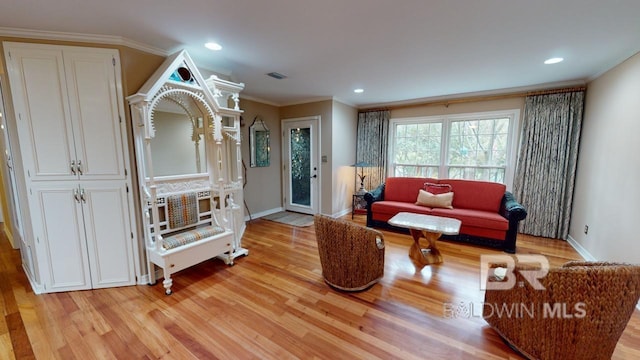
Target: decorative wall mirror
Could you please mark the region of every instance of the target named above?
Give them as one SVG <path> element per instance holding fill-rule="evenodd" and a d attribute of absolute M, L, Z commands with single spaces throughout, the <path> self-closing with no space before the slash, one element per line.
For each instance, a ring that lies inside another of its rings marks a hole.
<path fill-rule="evenodd" d="M 250 127 L 250 136 L 249 140 L 250 144 L 250 167 L 268 167 L 270 164 L 270 131 L 264 122 L 261 116 L 257 115 L 254 119 L 252 124 Z"/>
<path fill-rule="evenodd" d="M 155 108 L 151 109 L 155 132 L 155 136 L 150 143 L 154 175 L 159 177 L 203 173 L 207 173 L 205 126 L 212 122 L 200 99 L 192 96 L 185 92 L 180 92 L 164 97 L 157 102 Z"/>

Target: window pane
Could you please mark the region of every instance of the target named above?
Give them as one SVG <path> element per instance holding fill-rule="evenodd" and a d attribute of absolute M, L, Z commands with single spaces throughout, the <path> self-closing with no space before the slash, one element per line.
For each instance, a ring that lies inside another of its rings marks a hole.
<path fill-rule="evenodd" d="M 487 181 L 491 181 L 495 182 L 504 183 L 505 168 L 490 168 L 468 167 L 449 167 L 448 174 L 448 178 L 461 179 L 482 180 Z"/>
<path fill-rule="evenodd" d="M 506 155 L 507 151 L 506 147 L 508 135 L 508 119 L 485 119 L 483 120 L 469 120 L 452 122 L 449 144 L 449 165 L 493 166 L 506 166 Z"/>
<path fill-rule="evenodd" d="M 510 150 L 507 145 L 514 146 L 509 140 L 511 116 L 488 118 L 482 114 L 478 114 L 478 118 L 455 119 L 455 115 L 451 115 L 451 120 L 444 116 L 435 122 L 433 117 L 422 122 L 404 123 L 399 121 L 394 124 L 394 135 L 391 162 L 391 171 L 394 176 L 403 176 L 440 177 L 440 175 L 452 178 L 485 180 L 504 183 L 507 171 L 513 164 L 507 163 Z M 446 158 L 441 157 L 443 153 L 447 154 Z M 448 137 L 445 142 L 444 136 Z M 444 170 L 444 174 L 439 173 Z"/>
<path fill-rule="evenodd" d="M 393 154 L 393 164 L 395 176 L 427 176 L 425 174 L 433 174 L 435 168 L 435 174 L 440 164 L 442 123 L 417 123 L 415 124 L 396 124 Z M 431 169 L 426 168 L 431 165 Z"/>
<path fill-rule="evenodd" d="M 394 167 L 393 176 L 402 177 L 425 177 L 438 178 L 438 166 L 414 166 L 398 165 Z"/>

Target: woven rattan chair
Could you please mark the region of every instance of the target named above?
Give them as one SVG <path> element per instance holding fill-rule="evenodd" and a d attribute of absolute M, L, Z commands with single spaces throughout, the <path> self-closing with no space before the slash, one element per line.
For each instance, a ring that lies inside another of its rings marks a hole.
<path fill-rule="evenodd" d="M 515 267 L 515 286 L 507 290 L 492 289 L 488 282 L 483 311 L 485 319 L 511 347 L 530 359 L 610 359 L 618 341 L 632 314 L 640 296 L 640 266 L 599 262 L 576 262 L 568 263 L 559 268 L 551 269 L 540 281 L 545 290 L 535 289 L 523 275 L 525 268 Z M 505 309 L 515 310 L 509 315 Z"/>
<path fill-rule="evenodd" d="M 384 238 L 381 232 L 358 224 L 318 214 L 314 219 L 319 255 L 325 282 L 334 288 L 346 291 L 359 291 L 367 289 L 378 281 L 383 276 L 384 266 Z"/>

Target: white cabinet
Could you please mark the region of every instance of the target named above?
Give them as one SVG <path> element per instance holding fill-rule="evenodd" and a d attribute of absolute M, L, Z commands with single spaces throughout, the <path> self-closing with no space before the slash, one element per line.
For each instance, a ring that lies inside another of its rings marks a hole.
<path fill-rule="evenodd" d="M 72 180 L 80 176 L 84 179 L 125 179 L 122 134 L 115 66 L 118 51 L 107 49 L 92 49 L 24 44 L 9 44 L 7 49 L 10 80 L 15 107 L 18 112 L 18 130 L 25 169 L 28 179 L 33 181 L 48 180 Z"/>
<path fill-rule="evenodd" d="M 31 281 L 44 292 L 75 290 L 135 284 L 137 248 L 132 228 L 136 226 L 129 189 L 127 141 L 123 110 L 118 50 L 4 42 L 4 46 L 14 107 L 25 182 L 26 195 L 30 217 L 32 239 L 27 240 L 30 257 L 22 257 L 38 265 L 26 264 L 25 268 L 36 269 L 37 274 Z"/>
<path fill-rule="evenodd" d="M 128 285 L 133 284 L 134 265 L 131 250 L 132 235 L 130 225 L 126 186 L 117 181 L 63 182 L 37 182 L 31 186 L 30 207 L 39 210 L 33 219 L 35 236 L 46 254 L 41 260 L 42 277 L 46 292 L 86 289 Z"/>

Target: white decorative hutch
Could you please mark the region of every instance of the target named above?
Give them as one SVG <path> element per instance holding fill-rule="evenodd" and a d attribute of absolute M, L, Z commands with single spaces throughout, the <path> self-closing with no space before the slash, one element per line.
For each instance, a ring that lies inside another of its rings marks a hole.
<path fill-rule="evenodd" d="M 132 113 L 145 242 L 150 283 L 155 283 L 155 265 L 163 268 L 166 293 L 171 294 L 171 274 L 216 256 L 231 266 L 236 257 L 248 254 L 248 250 L 241 247 L 241 238 L 244 230 L 243 185 L 241 149 L 239 94 L 245 85 L 222 80 L 214 76 L 205 80 L 185 50 L 169 57 L 136 94 L 128 97 Z"/>

